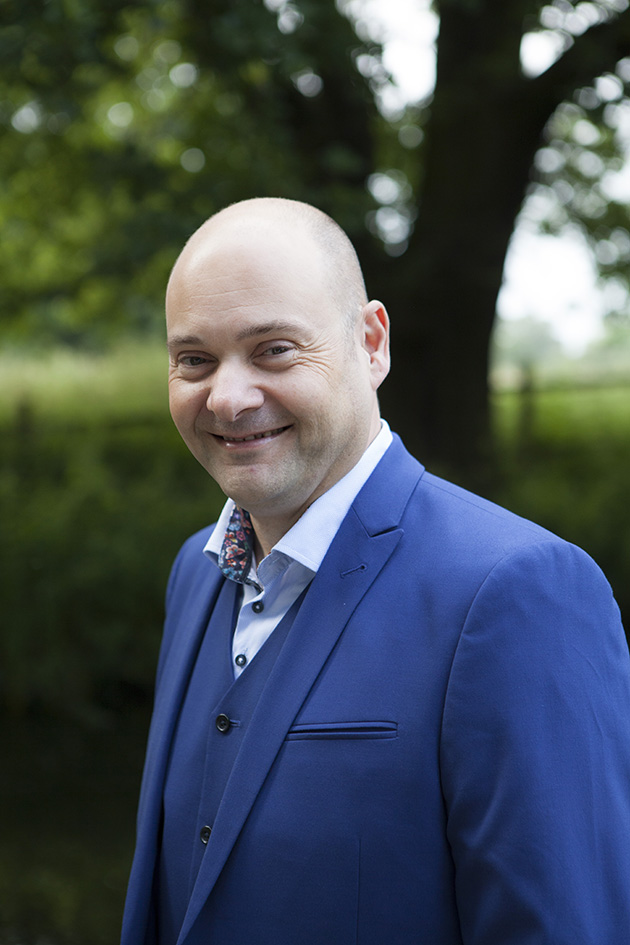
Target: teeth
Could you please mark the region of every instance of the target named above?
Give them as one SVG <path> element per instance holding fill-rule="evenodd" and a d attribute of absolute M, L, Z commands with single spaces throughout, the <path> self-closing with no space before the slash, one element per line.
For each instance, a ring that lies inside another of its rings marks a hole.
<path fill-rule="evenodd" d="M 242 438 L 229 437 L 225 436 L 222 438 L 227 442 L 236 442 L 234 443 L 246 442 L 270 437 L 281 432 L 285 428 L 278 428 L 278 429 L 252 435 Z"/>

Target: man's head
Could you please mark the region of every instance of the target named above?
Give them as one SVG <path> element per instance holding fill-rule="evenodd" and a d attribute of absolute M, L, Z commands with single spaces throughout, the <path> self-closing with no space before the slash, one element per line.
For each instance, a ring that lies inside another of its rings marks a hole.
<path fill-rule="evenodd" d="M 265 532 L 277 540 L 312 503 L 352 467 L 380 429 L 376 390 L 389 370 L 387 314 L 379 302 L 368 302 L 357 256 L 343 231 L 328 216 L 303 203 L 266 197 L 235 204 L 212 217 L 190 239 L 176 263 L 168 285 L 166 305 L 170 361 L 169 388 L 172 417 L 190 450 L 229 496 L 250 512 L 258 535 Z"/>

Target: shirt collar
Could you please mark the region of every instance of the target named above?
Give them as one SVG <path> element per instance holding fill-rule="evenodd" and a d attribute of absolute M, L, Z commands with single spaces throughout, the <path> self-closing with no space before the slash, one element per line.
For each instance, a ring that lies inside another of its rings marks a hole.
<path fill-rule="evenodd" d="M 269 556 L 280 554 L 300 563 L 313 572 L 317 571 L 330 545 L 355 498 L 392 442 L 392 434 L 386 420 L 381 420 L 381 429 L 354 467 L 311 505 L 294 525 L 273 547 Z M 235 506 L 234 500 L 228 499 L 203 552 L 217 564 Z M 255 565 L 251 565 L 255 576 Z"/>

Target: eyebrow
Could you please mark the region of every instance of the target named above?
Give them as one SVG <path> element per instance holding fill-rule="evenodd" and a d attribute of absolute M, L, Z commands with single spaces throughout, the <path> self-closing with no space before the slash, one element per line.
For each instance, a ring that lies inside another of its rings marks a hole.
<path fill-rule="evenodd" d="M 259 324 L 250 326 L 244 329 L 237 334 L 237 340 L 240 341 L 259 336 L 267 335 L 273 333 L 298 330 L 301 326 L 296 323 L 285 321 L 275 320 Z M 205 345 L 203 339 L 195 335 L 177 335 L 167 340 L 167 347 L 170 349 L 187 346 L 198 347 Z"/>
<path fill-rule="evenodd" d="M 237 340 L 243 340 L 261 335 L 265 335 L 273 333 L 288 331 L 295 331 L 301 327 L 296 323 L 285 321 L 275 320 L 257 325 L 253 325 L 241 331 L 237 336 Z"/>
<path fill-rule="evenodd" d="M 197 336 L 173 336 L 167 340 L 167 348 L 174 348 L 184 346 L 199 346 L 202 344 L 202 340 Z"/>

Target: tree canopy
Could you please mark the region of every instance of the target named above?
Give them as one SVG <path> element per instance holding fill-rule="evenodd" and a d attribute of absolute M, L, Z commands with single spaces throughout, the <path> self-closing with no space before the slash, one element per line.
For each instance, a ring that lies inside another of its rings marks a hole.
<path fill-rule="evenodd" d="M 293 33 L 280 31 L 278 16 L 262 3 L 247 0 L 160 2 L 50 3 L 9 3 L 12 22 L 0 32 L 0 54 L 5 145 L 0 159 L 4 184 L 0 207 L 5 238 L 0 275 L 4 295 L 3 334 L 99 345 L 112 333 L 150 329 L 160 322 L 165 276 L 178 248 L 191 231 L 215 209 L 246 196 L 277 193 L 310 199 L 338 214 L 353 231 L 360 227 L 368 203 L 363 184 L 373 165 L 369 127 L 374 108 L 368 89 L 353 65 L 352 48 L 360 45 L 349 24 L 329 4 L 305 3 L 304 25 Z"/>
<path fill-rule="evenodd" d="M 352 236 L 366 269 L 370 291 L 386 302 L 392 313 L 395 373 L 383 390 L 385 412 L 419 456 L 467 464 L 479 456 L 488 440 L 488 349 L 506 252 L 525 195 L 536 196 L 532 221 L 553 231 L 578 225 L 593 244 L 603 276 L 614 281 L 613 306 L 618 313 L 625 306 L 630 238 L 627 206 L 614 187 L 630 138 L 630 14 L 627 1 L 434 0 L 439 20 L 436 87 L 430 98 L 391 115 L 378 109 L 379 96 L 389 80 L 360 0 L 67 0 L 4 0 L 0 8 L 0 125 L 4 130 L 0 161 L 2 332 L 5 341 L 100 346 L 119 334 L 160 331 L 164 282 L 181 243 L 204 218 L 229 202 L 255 195 L 279 195 L 308 200 L 332 214 Z M 555 48 L 555 61 L 538 75 L 525 72 L 520 51 L 532 35 L 544 38 Z"/>

